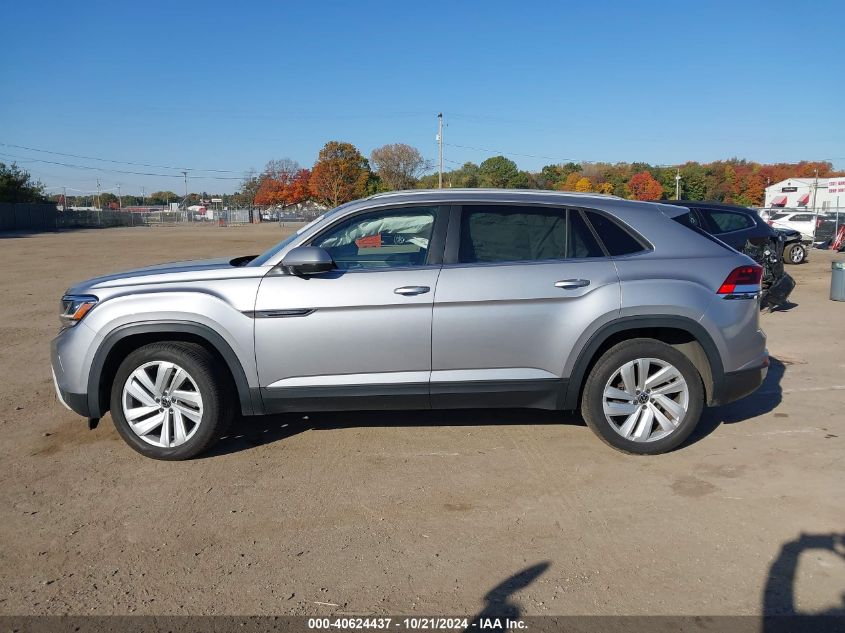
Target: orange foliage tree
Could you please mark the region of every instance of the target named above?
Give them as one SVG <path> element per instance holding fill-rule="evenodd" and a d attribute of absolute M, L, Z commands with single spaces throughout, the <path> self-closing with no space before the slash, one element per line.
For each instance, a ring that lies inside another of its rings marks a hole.
<path fill-rule="evenodd" d="M 274 205 L 283 207 L 300 203 L 308 199 L 310 195 L 309 184 L 311 174 L 310 170 L 301 168 L 296 162 L 288 159 L 270 160 L 260 178 L 260 183 L 255 195 L 254 204 L 261 206 L 269 206 Z"/>
<path fill-rule="evenodd" d="M 656 200 L 660 199 L 663 192 L 663 187 L 647 170 L 633 175 L 628 182 L 627 187 L 632 198 L 636 200 Z"/>
<path fill-rule="evenodd" d="M 330 141 L 321 150 L 311 173 L 309 185 L 311 194 L 319 201 L 331 206 L 336 206 L 362 196 L 366 193 L 366 188 L 369 176 L 369 163 L 352 144 L 344 142 Z"/>

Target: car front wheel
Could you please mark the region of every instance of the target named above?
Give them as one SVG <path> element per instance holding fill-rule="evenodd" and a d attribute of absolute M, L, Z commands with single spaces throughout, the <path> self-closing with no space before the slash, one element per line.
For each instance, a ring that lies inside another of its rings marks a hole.
<path fill-rule="evenodd" d="M 213 356 L 200 345 L 181 342 L 161 342 L 146 345 L 130 353 L 117 370 L 111 393 L 111 412 L 116 428 L 125 441 L 135 450 L 148 457 L 163 460 L 181 460 L 191 458 L 205 450 L 226 432 L 234 413 L 226 388 L 227 380 L 216 367 Z"/>
<path fill-rule="evenodd" d="M 806 248 L 802 243 L 796 243 L 786 247 L 784 254 L 784 261 L 788 263 L 797 265 L 802 263 L 805 261 L 807 253 Z"/>
<path fill-rule="evenodd" d="M 592 368 L 585 385 L 582 400 L 582 414 L 589 427 L 605 442 L 618 450 L 635 454 L 658 454 L 672 450 L 686 440 L 698 422 L 704 406 L 704 391 L 700 375 L 689 359 L 670 345 L 653 339 L 633 339 L 618 344 L 606 351 Z"/>

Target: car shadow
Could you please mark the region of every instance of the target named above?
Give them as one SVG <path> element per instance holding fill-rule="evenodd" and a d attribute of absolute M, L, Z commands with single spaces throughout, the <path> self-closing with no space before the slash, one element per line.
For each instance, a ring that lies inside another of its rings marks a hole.
<path fill-rule="evenodd" d="M 347 411 L 301 413 L 289 413 L 240 418 L 232 425 L 235 432 L 224 437 L 210 449 L 197 458 L 212 457 L 247 450 L 261 445 L 283 440 L 309 430 L 330 430 L 347 428 L 496 426 L 529 424 L 538 425 L 554 425 L 567 424 L 586 426 L 579 414 L 574 412 L 521 409 L 487 409 L 389 410 Z"/>
<path fill-rule="evenodd" d="M 722 406 L 705 408 L 700 421 L 696 428 L 682 447 L 694 444 L 709 435 L 723 424 L 733 424 L 745 421 L 771 412 L 782 402 L 782 391 L 781 382 L 786 372 L 787 364 L 774 357 L 770 357 L 770 364 L 766 377 L 760 387 L 751 394 L 735 402 Z"/>
<path fill-rule="evenodd" d="M 342 428 L 495 426 L 500 425 L 558 425 L 563 424 L 586 426 L 578 411 L 554 411 L 530 409 L 471 409 L 337 411 L 333 412 L 291 413 L 239 418 L 233 425 L 233 432 L 224 437 L 200 458 L 205 458 L 234 453 L 283 440 L 308 430 L 329 430 Z M 733 424 L 768 413 L 779 405 L 782 398 L 781 381 L 787 365 L 772 356 L 766 378 L 758 390 L 743 399 L 725 406 L 706 408 L 698 425 L 690 437 L 680 448 L 694 444 L 710 434 L 723 424 Z"/>

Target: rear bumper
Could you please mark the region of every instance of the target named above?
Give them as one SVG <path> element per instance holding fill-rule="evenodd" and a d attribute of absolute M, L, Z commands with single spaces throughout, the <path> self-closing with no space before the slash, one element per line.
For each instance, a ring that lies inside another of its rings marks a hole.
<path fill-rule="evenodd" d="M 721 385 L 716 386 L 710 406 L 724 405 L 740 399 L 754 392 L 764 381 L 768 371 L 769 363 L 769 358 L 767 354 L 764 361 L 760 366 L 733 372 L 729 372 L 725 374 Z"/>

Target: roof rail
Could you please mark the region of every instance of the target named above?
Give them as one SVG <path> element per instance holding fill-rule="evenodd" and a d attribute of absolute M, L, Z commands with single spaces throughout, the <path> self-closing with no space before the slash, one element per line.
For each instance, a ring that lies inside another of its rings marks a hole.
<path fill-rule="evenodd" d="M 401 190 L 377 193 L 368 197 L 368 199 L 373 199 L 397 196 L 416 195 L 429 195 L 433 193 L 451 194 L 484 193 L 516 193 L 530 195 L 557 195 L 575 197 L 588 197 L 621 199 L 620 197 L 612 194 L 608 194 L 592 192 L 577 192 L 539 189 L 513 189 L 491 188 L 444 188 L 442 189 L 419 189 Z"/>

